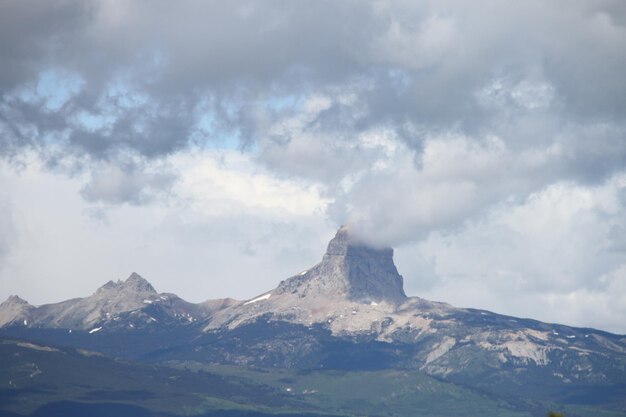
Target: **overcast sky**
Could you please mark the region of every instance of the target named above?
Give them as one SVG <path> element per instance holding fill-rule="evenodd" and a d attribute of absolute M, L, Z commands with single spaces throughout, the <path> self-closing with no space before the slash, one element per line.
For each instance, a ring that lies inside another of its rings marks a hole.
<path fill-rule="evenodd" d="M 317 263 L 338 226 L 346 223 L 371 245 L 391 245 L 408 294 L 518 316 L 626 333 L 626 3 L 622 1 L 322 1 L 309 2 L 279 1 L 34 1 L 10 0 L 0 3 L 0 299 L 16 293 L 36 305 L 90 294 L 108 280 L 124 279 L 134 270 L 150 280 L 159 291 L 173 292 L 193 302 L 228 296 L 245 299 L 272 288 L 281 280 Z"/>

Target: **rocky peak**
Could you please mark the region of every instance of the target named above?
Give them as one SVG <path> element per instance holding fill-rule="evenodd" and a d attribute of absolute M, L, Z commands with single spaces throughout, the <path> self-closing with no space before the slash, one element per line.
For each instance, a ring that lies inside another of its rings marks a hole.
<path fill-rule="evenodd" d="M 145 279 L 138 274 L 134 272 L 121 284 L 121 288 L 125 290 L 131 290 L 137 292 L 142 292 L 157 293 L 153 286 Z"/>
<path fill-rule="evenodd" d="M 5 306 L 27 306 L 30 304 L 25 300 L 16 295 L 11 295 L 1 304 L 0 305 Z"/>
<path fill-rule="evenodd" d="M 327 250 L 321 262 L 310 270 L 283 282 L 278 288 L 278 292 L 298 292 L 303 296 L 314 294 L 327 297 L 333 297 L 340 296 L 356 302 L 377 302 L 384 301 L 397 304 L 405 301 L 407 297 L 403 289 L 403 278 L 398 272 L 393 261 L 393 248 L 375 248 L 361 242 L 352 235 L 346 226 L 342 226 L 328 245 Z"/>
<path fill-rule="evenodd" d="M 138 274 L 134 272 L 124 281 L 120 280 L 116 281 L 109 281 L 98 289 L 97 293 L 108 293 L 112 291 L 123 293 L 151 293 L 155 294 L 157 293 L 153 286 L 145 279 Z"/>
<path fill-rule="evenodd" d="M 30 321 L 31 312 L 36 308 L 20 297 L 15 295 L 11 295 L 4 302 L 0 304 L 0 327 L 2 327 L 9 324 L 16 323 L 27 325 Z"/>
<path fill-rule="evenodd" d="M 379 248 L 375 248 L 358 240 L 354 235 L 350 233 L 348 227 L 344 225 L 340 227 L 335 236 L 329 243 L 324 257 L 338 256 L 343 257 L 381 258 L 385 258 L 393 264 L 393 249 L 389 247 Z"/>

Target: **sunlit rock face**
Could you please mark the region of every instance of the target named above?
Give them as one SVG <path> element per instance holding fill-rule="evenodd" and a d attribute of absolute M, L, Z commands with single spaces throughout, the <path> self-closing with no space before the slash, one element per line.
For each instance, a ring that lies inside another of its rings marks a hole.
<path fill-rule="evenodd" d="M 311 294 L 322 295 L 332 298 L 342 298 L 359 303 L 386 302 L 393 304 L 403 303 L 407 298 L 403 289 L 403 278 L 398 272 L 393 261 L 393 249 L 389 248 L 377 249 L 355 241 L 346 227 L 342 227 L 330 242 L 321 262 L 309 270 L 299 275 L 282 282 L 275 291 L 276 294 L 291 292 L 296 293 L 303 297 Z"/>

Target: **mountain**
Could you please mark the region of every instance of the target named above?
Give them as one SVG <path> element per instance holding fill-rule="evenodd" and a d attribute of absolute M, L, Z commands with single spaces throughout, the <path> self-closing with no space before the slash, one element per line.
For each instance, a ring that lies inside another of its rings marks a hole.
<path fill-rule="evenodd" d="M 189 303 L 174 294 L 166 293 L 158 293 L 148 281 L 136 273 L 132 273 L 125 281 L 110 281 L 102 286 L 91 296 L 73 299 L 58 303 L 35 307 L 16 296 L 12 296 L 0 305 L 0 326 L 16 325 L 37 328 L 56 328 L 61 329 L 99 331 L 103 328 L 112 329 L 127 329 L 155 325 L 163 320 L 169 323 L 175 322 L 185 324 L 204 320 L 218 310 L 237 303 L 237 301 L 229 299 L 211 300 L 198 304 Z"/>
<path fill-rule="evenodd" d="M 602 408 L 619 416 L 626 406 L 626 337 L 593 329 L 579 328 L 502 315 L 482 310 L 462 308 L 405 295 L 403 281 L 394 264 L 392 248 L 372 247 L 359 240 L 344 226 L 330 242 L 320 263 L 279 283 L 277 287 L 247 301 L 217 300 L 199 304 L 188 303 L 172 294 L 160 294 L 144 279 L 133 273 L 126 281 L 109 282 L 89 297 L 34 308 L 15 296 L 0 305 L 0 335 L 99 351 L 108 355 L 146 361 L 174 364 L 216 364 L 291 369 L 304 371 L 379 372 L 394 370 L 416 372 L 503 399 L 508 403 L 521 402 L 524 410 L 536 403 L 579 404 Z"/>
<path fill-rule="evenodd" d="M 555 368 L 552 376 L 566 381 L 579 380 L 595 381 L 608 378 L 607 373 L 619 372 L 626 358 L 626 338 L 590 329 L 582 329 L 505 316 L 481 310 L 456 308 L 448 304 L 425 300 L 418 297 L 406 297 L 402 287 L 402 280 L 393 263 L 393 250 L 389 248 L 377 249 L 368 247 L 351 238 L 347 228 L 342 227 L 331 241 L 321 262 L 312 268 L 280 283 L 277 288 L 245 302 L 215 312 L 208 320 L 204 332 L 222 333 L 261 322 L 286 323 L 325 330 L 335 337 L 370 342 L 379 342 L 417 348 L 409 357 L 402 357 L 398 360 L 405 366 L 423 369 L 434 375 L 462 374 L 471 369 L 479 368 L 483 371 L 491 369 L 520 367 Z"/>

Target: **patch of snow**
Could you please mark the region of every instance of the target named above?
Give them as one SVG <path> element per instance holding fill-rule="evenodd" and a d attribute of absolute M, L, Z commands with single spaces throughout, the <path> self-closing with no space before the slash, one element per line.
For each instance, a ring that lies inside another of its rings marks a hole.
<path fill-rule="evenodd" d="M 164 301 L 166 301 L 168 298 L 165 296 L 160 296 L 160 299 Z"/>
<path fill-rule="evenodd" d="M 574 335 L 569 335 L 567 336 L 566 337 L 566 338 L 571 339 L 573 339 L 577 337 Z"/>
<path fill-rule="evenodd" d="M 285 389 L 287 392 L 291 392 L 292 390 L 293 389 L 289 387 Z"/>
<path fill-rule="evenodd" d="M 143 303 L 148 304 L 152 304 L 153 301 L 145 299 L 144 298 Z"/>
<path fill-rule="evenodd" d="M 99 327 L 95 328 L 89 331 L 89 334 L 92 334 L 101 330 L 102 328 L 103 327 Z"/>
<path fill-rule="evenodd" d="M 72 333 L 72 329 L 69 329 L 68 333 Z"/>
<path fill-rule="evenodd" d="M 305 275 L 308 271 L 309 270 L 306 270 L 302 272 L 298 275 L 302 276 Z"/>
<path fill-rule="evenodd" d="M 373 306 L 377 306 L 379 304 L 373 301 L 369 303 L 371 304 L 369 305 Z"/>
<path fill-rule="evenodd" d="M 244 305 L 246 305 L 254 303 L 260 301 L 269 299 L 271 297 L 271 293 L 268 293 L 248 301 L 243 304 Z"/>
<path fill-rule="evenodd" d="M 28 325 L 28 321 L 26 320 L 23 321 L 24 326 L 27 326 Z"/>

